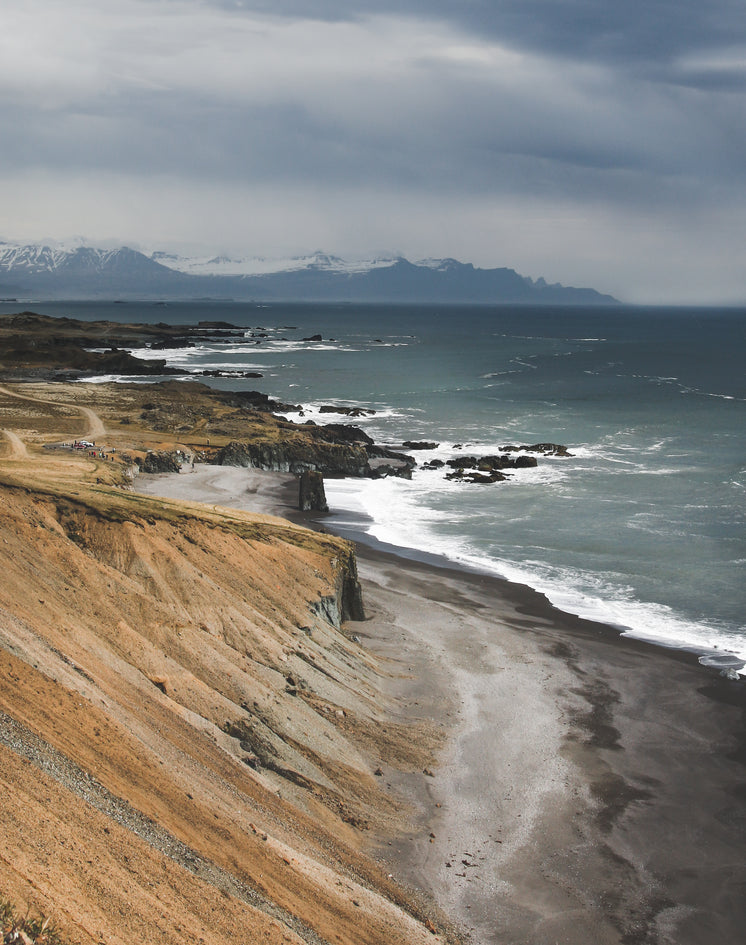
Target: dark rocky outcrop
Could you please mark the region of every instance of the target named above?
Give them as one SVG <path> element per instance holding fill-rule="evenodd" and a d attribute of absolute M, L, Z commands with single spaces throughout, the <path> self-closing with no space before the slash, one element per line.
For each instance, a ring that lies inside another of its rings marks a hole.
<path fill-rule="evenodd" d="M 176 347 L 191 347 L 197 330 L 188 326 L 171 326 L 164 323 L 152 324 L 133 324 L 104 321 L 85 321 L 65 317 L 59 318 L 26 311 L 9 316 L 0 316 L 0 372 L 5 376 L 16 376 L 22 371 L 36 375 L 53 377 L 61 370 L 68 372 L 68 377 L 76 374 L 173 375 L 185 374 L 183 370 L 170 367 L 165 360 L 147 360 L 139 358 L 123 349 L 151 348 L 155 350 Z M 204 339 L 205 331 L 199 331 L 198 338 Z"/>
<path fill-rule="evenodd" d="M 369 436 L 355 426 L 340 424 L 316 426 L 286 424 L 280 436 L 246 441 L 233 441 L 213 454 L 211 461 L 221 465 L 243 466 L 291 473 L 299 475 L 308 470 L 315 470 L 327 477 L 381 478 L 390 475 L 409 478 L 416 461 L 405 454 L 377 446 Z"/>
<path fill-rule="evenodd" d="M 342 476 L 363 477 L 368 474 L 368 456 L 364 446 L 359 444 L 343 444 L 315 441 L 309 437 L 292 437 L 272 440 L 256 440 L 245 442 L 234 441 L 217 451 L 212 459 L 218 465 L 240 466 L 300 474 L 307 470 L 316 470 L 328 476 Z"/>
<path fill-rule="evenodd" d="M 401 460 L 389 460 L 372 458 L 369 463 L 370 475 L 373 478 L 385 478 L 392 476 L 410 480 L 412 477 L 412 466 Z"/>
<path fill-rule="evenodd" d="M 14 367 L 38 368 L 48 374 L 61 368 L 73 373 L 89 374 L 162 375 L 183 373 L 167 366 L 166 359 L 143 360 L 135 357 L 125 350 L 114 348 L 104 351 L 91 351 L 69 343 L 66 339 L 52 337 L 39 342 L 16 336 L 9 336 L 3 339 L 3 374 L 12 376 Z"/>
<path fill-rule="evenodd" d="M 376 411 L 369 408 L 328 405 L 323 405 L 319 407 L 319 413 L 330 413 L 339 414 L 355 418 L 358 417 L 371 416 L 375 415 Z"/>
<path fill-rule="evenodd" d="M 227 377 L 239 377 L 249 379 L 256 379 L 264 377 L 262 373 L 251 371 L 238 371 L 211 369 L 205 369 L 191 372 L 192 376 Z M 288 410 L 288 405 L 277 405 L 282 409 Z"/>
<path fill-rule="evenodd" d="M 186 338 L 175 338 L 173 339 L 166 339 L 153 342 L 150 346 L 150 350 L 160 350 L 175 349 L 192 348 L 196 346 L 195 343 Z"/>
<path fill-rule="evenodd" d="M 523 455 L 513 458 L 506 454 L 479 457 L 469 456 L 463 456 L 445 461 L 447 465 L 454 469 L 469 469 L 484 472 L 491 472 L 497 470 L 537 467 L 538 463 L 535 457 Z"/>
<path fill-rule="evenodd" d="M 536 452 L 547 456 L 568 457 L 572 456 L 564 445 L 552 443 L 540 443 L 527 446 L 523 445 L 519 446 L 511 445 L 501 447 L 502 452 L 515 452 L 519 451 L 526 452 Z"/>
<path fill-rule="evenodd" d="M 322 474 L 315 470 L 306 470 L 301 475 L 299 481 L 299 510 L 304 511 L 316 511 L 327 512 L 328 508 Z"/>
<path fill-rule="evenodd" d="M 198 322 L 197 327 L 199 329 L 203 329 L 218 330 L 222 332 L 228 331 L 235 336 L 243 336 L 244 332 L 235 325 L 225 321 L 215 321 L 203 320 Z"/>
<path fill-rule="evenodd" d="M 349 545 L 347 551 L 333 561 L 335 576 L 335 594 L 321 596 L 310 604 L 312 613 L 339 629 L 344 621 L 365 621 L 362 591 L 358 577 L 356 557 L 353 546 Z"/>
<path fill-rule="evenodd" d="M 341 620 L 361 621 L 365 620 L 362 590 L 357 573 L 357 561 L 353 546 L 349 545 L 349 551 L 339 561 L 339 568 L 337 572 L 336 586 L 340 612 Z"/>
<path fill-rule="evenodd" d="M 378 446 L 370 436 L 357 426 L 351 424 L 335 423 L 322 425 L 283 423 L 274 436 L 249 440 L 245 442 L 233 441 L 215 453 L 213 461 L 218 464 L 250 467 L 301 474 L 307 470 L 314 470 L 328 477 L 356 477 L 379 478 L 390 475 L 411 478 L 411 470 L 415 465 L 415 460 L 403 453 Z"/>
<path fill-rule="evenodd" d="M 344 444 L 363 444 L 369 447 L 374 447 L 374 440 L 358 426 L 340 423 L 332 423 L 314 427 L 310 432 L 314 438 L 332 443 Z"/>
<path fill-rule="evenodd" d="M 517 446 L 513 445 L 502 447 L 501 454 L 478 457 L 469 455 L 460 456 L 447 460 L 445 464 L 454 471 L 446 474 L 446 479 L 476 483 L 488 483 L 502 481 L 509 477 L 503 474 L 503 470 L 533 468 L 538 465 L 537 458 L 527 453 L 539 453 L 546 456 L 568 457 L 572 455 L 564 445 L 549 443 L 539 443 L 531 446 Z M 422 466 L 427 469 L 436 469 L 444 466 L 440 460 L 434 460 Z M 520 451 L 518 456 L 509 455 Z"/>
<path fill-rule="evenodd" d="M 462 456 L 446 461 L 446 465 L 455 470 L 445 475 L 447 479 L 477 483 L 489 483 L 504 481 L 507 477 L 501 471 L 507 469 L 530 468 L 538 466 L 537 458 L 523 455 L 513 458 L 506 454 L 479 457 L 469 456 Z"/>
<path fill-rule="evenodd" d="M 254 390 L 249 391 L 235 391 L 226 395 L 226 401 L 238 407 L 265 412 L 277 413 L 298 412 L 302 409 L 301 405 L 289 404 L 274 400 L 264 393 Z"/>
<path fill-rule="evenodd" d="M 183 465 L 191 461 L 190 456 L 180 450 L 173 451 L 149 451 L 144 458 L 138 464 L 142 473 L 152 474 L 168 472 L 180 472 Z"/>
<path fill-rule="evenodd" d="M 439 445 L 438 443 L 430 441 L 413 441 L 407 440 L 402 443 L 403 448 L 413 450 L 431 450 L 436 449 Z"/>
<path fill-rule="evenodd" d="M 505 481 L 508 477 L 498 470 L 494 470 L 488 473 L 483 473 L 459 469 L 452 473 L 446 474 L 446 479 L 469 482 L 477 484 L 488 484 L 501 481 Z"/>

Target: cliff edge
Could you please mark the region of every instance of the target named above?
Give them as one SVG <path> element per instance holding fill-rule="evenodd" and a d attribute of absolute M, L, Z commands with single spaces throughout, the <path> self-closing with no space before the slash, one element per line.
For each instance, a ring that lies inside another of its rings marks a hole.
<path fill-rule="evenodd" d="M 389 945 L 452 940 L 436 913 L 397 884 L 367 851 L 406 830 L 409 811 L 374 776 L 379 759 L 412 772 L 431 762 L 439 738 L 422 724 L 402 721 L 381 696 L 382 666 L 359 644 L 345 621 L 363 616 L 353 550 L 347 542 L 272 517 L 143 496 L 123 487 L 123 466 L 97 456 L 44 449 L 62 433 L 81 435 L 92 418 L 35 395 L 33 404 L 17 401 L 20 387 L 0 397 L 5 433 L 0 447 L 0 812 L 3 825 L 0 894 L 50 915 L 70 941 L 88 943 L 349 943 Z"/>

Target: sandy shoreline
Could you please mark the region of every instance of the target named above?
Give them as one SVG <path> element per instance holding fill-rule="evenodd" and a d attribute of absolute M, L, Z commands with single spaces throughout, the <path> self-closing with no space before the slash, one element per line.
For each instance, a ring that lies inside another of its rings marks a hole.
<path fill-rule="evenodd" d="M 358 544 L 358 559 L 368 619 L 354 626 L 363 643 L 392 666 L 386 688 L 396 711 L 407 717 L 430 718 L 443 725 L 448 739 L 436 770 L 404 778 L 384 769 L 383 780 L 414 802 L 421 814 L 409 839 L 377 850 L 398 876 L 424 890 L 479 943 L 672 943 L 740 943 L 746 918 L 746 702 L 743 683 L 727 681 L 698 665 L 695 657 L 624 638 L 611 629 L 560 613 L 532 590 L 491 577 L 438 568 Z M 138 478 L 137 490 L 295 518 L 290 478 L 253 470 L 196 466 L 194 473 Z"/>

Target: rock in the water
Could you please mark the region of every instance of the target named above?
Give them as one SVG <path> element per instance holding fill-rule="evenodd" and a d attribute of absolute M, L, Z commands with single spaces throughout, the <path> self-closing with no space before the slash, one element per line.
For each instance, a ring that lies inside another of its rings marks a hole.
<path fill-rule="evenodd" d="M 301 475 L 299 481 L 299 510 L 304 511 L 317 511 L 328 512 L 328 507 L 322 474 L 315 470 L 306 470 Z"/>
<path fill-rule="evenodd" d="M 366 408 L 330 405 L 323 405 L 319 407 L 319 413 L 335 413 L 349 416 L 354 418 L 359 417 L 371 416 L 375 414 L 375 410 Z"/>
<path fill-rule="evenodd" d="M 375 478 L 386 478 L 391 476 L 411 480 L 412 476 L 412 467 L 404 461 L 380 459 L 374 458 L 369 461 L 370 477 Z"/>
<path fill-rule="evenodd" d="M 431 450 L 436 449 L 439 445 L 438 443 L 431 441 L 413 441 L 407 440 L 402 443 L 403 448 L 413 450 Z"/>
<path fill-rule="evenodd" d="M 503 481 L 507 478 L 500 470 L 510 469 L 531 468 L 538 465 L 535 457 L 522 455 L 513 459 L 507 453 L 499 455 L 492 455 L 480 457 L 464 456 L 449 460 L 445 463 L 455 471 L 447 474 L 446 478 L 477 483 L 486 483 Z"/>
<path fill-rule="evenodd" d="M 531 445 L 509 445 L 501 447 L 502 451 L 509 452 L 525 451 L 528 452 L 537 452 L 547 456 L 566 457 L 570 457 L 573 455 L 568 451 L 567 447 L 561 444 L 551 443 L 539 443 Z"/>

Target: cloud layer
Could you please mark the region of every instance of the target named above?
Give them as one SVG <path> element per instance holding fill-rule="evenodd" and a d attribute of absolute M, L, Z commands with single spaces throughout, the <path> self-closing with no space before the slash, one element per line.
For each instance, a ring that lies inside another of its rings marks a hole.
<path fill-rule="evenodd" d="M 277 0 L 5 0 L 0 15 L 0 201 L 0 236 L 31 239 L 77 233 L 146 244 L 190 243 L 267 255 L 322 247 L 342 255 L 395 249 L 410 256 L 455 255 L 482 265 L 511 265 L 530 275 L 595 286 L 631 300 L 746 301 L 746 277 L 739 250 L 746 235 L 746 25 L 740 0 L 612 3 L 608 0 L 536 0 L 357 2 Z"/>

